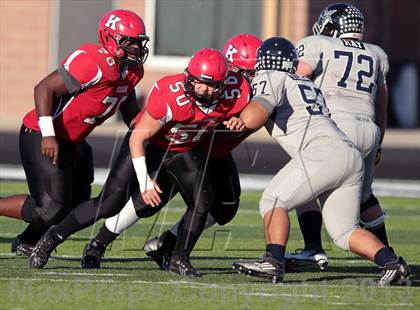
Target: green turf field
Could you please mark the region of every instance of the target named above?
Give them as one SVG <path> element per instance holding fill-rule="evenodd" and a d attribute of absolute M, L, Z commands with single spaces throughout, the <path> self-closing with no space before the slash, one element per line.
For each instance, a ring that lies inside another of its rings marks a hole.
<path fill-rule="evenodd" d="M 262 223 L 258 210 L 259 193 L 243 193 L 240 210 L 233 222 L 224 227 L 214 227 L 205 231 L 192 255 L 192 263 L 204 273 L 202 278 L 183 278 L 171 273 L 158 270 L 141 249 L 145 241 L 166 229 L 182 215 L 184 208 L 180 199 L 176 199 L 156 217 L 140 222 L 121 236 L 106 254 L 102 269 L 86 271 L 80 268 L 79 258 L 84 245 L 99 228 L 100 224 L 82 231 L 60 246 L 54 256 L 43 270 L 29 270 L 26 259 L 16 257 L 10 253 L 10 243 L 26 224 L 15 220 L 0 218 L 0 309 L 219 309 L 415 309 L 420 309 L 420 201 L 415 199 L 380 198 L 386 212 L 388 233 L 392 246 L 409 262 L 416 277 L 411 279 L 410 287 L 392 287 L 380 288 L 373 286 L 377 271 L 373 264 L 360 259 L 335 247 L 323 231 L 323 242 L 330 260 L 328 271 L 322 273 L 312 269 L 286 274 L 283 285 L 274 285 L 266 280 L 237 274 L 231 268 L 232 262 L 244 258 L 256 258 L 263 254 L 264 248 Z M 302 245 L 295 215 L 292 213 L 292 227 L 288 250 L 294 250 Z M 4 183 L 0 184 L 0 196 L 17 193 L 26 192 L 26 185 L 19 183 Z"/>

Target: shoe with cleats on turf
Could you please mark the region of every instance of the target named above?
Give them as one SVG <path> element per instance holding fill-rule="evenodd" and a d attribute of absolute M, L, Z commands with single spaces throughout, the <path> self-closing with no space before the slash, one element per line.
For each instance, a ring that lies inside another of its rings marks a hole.
<path fill-rule="evenodd" d="M 238 271 L 238 273 L 247 275 L 248 276 L 253 276 L 265 278 L 269 278 L 275 284 L 282 281 L 284 277 L 285 271 L 285 262 L 280 262 L 274 259 L 270 253 L 265 253 L 261 259 L 253 261 L 241 261 L 233 263 L 233 269 Z"/>
<path fill-rule="evenodd" d="M 399 286 L 409 285 L 408 281 L 411 276 L 411 272 L 409 267 L 405 260 L 401 257 L 399 257 L 394 261 L 390 262 L 386 264 L 382 267 L 380 267 L 381 271 L 379 274 L 378 286 L 401 285 Z"/>
<path fill-rule="evenodd" d="M 16 253 L 16 255 L 22 257 L 29 258 L 34 248 L 34 245 L 32 244 L 26 243 L 22 243 L 22 240 L 18 237 L 16 237 L 13 241 L 11 245 L 11 251 L 12 253 Z"/>
<path fill-rule="evenodd" d="M 101 267 L 101 261 L 104 254 L 106 250 L 106 246 L 101 242 L 95 239 L 92 239 L 84 248 L 81 260 L 81 267 L 85 269 L 100 269 Z"/>
<path fill-rule="evenodd" d="M 48 230 L 41 238 L 35 246 L 34 249 L 29 258 L 29 267 L 31 268 L 42 269 L 47 263 L 51 254 L 57 246 L 54 242 L 52 234 L 52 229 L 55 227 L 53 226 L 48 229 Z"/>
<path fill-rule="evenodd" d="M 285 254 L 286 268 L 291 269 L 313 265 L 317 266 L 321 271 L 327 270 L 328 262 L 328 258 L 326 254 L 323 250 L 307 249 L 302 249 L 300 250 L 296 250 L 295 253 L 289 253 L 291 252 Z"/>
<path fill-rule="evenodd" d="M 202 276 L 200 272 L 191 265 L 190 261 L 188 256 L 184 255 L 180 255 L 176 256 L 172 256 L 170 260 L 170 265 L 169 263 L 168 270 L 169 270 L 180 275 L 184 277 L 200 277 Z"/>
<path fill-rule="evenodd" d="M 146 255 L 153 259 L 159 267 L 159 268 L 163 270 L 167 270 L 170 263 L 170 259 L 172 255 L 172 251 L 175 245 L 176 237 L 167 231 L 160 236 L 155 237 L 149 240 L 145 243 L 144 250 L 146 253 Z"/>

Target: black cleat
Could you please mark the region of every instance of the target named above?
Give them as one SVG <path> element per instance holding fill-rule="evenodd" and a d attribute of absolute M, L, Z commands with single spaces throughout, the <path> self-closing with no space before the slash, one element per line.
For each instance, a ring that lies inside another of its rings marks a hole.
<path fill-rule="evenodd" d="M 35 247 L 34 245 L 28 244 L 19 244 L 16 249 L 16 254 L 17 256 L 21 256 L 27 258 L 29 258 L 33 251 Z"/>
<path fill-rule="evenodd" d="M 201 277 L 201 273 L 191 265 L 190 261 L 188 256 L 182 255 L 178 255 L 180 256 L 175 256 L 171 257 L 169 267 L 168 265 L 168 270 L 169 270 L 180 275 L 184 277 Z"/>
<path fill-rule="evenodd" d="M 51 230 L 55 227 L 53 226 L 48 229 L 48 230 L 41 238 L 36 245 L 32 253 L 29 258 L 29 264 L 30 268 L 34 268 L 41 269 L 46 265 L 51 254 L 57 245 L 54 243 Z"/>
<path fill-rule="evenodd" d="M 81 260 L 81 267 L 87 269 L 99 269 L 101 266 L 101 261 L 106 249 L 106 246 L 101 242 L 97 240 L 93 239 L 85 246 L 83 252 Z"/>
<path fill-rule="evenodd" d="M 151 257 L 162 270 L 168 270 L 168 268 L 172 254 L 172 251 L 175 245 L 176 241 L 176 237 L 168 231 L 165 231 L 161 236 L 152 238 L 145 243 L 144 250 L 147 256 Z"/>
<path fill-rule="evenodd" d="M 266 278 L 270 278 L 274 284 L 282 281 L 284 277 L 285 271 L 285 262 L 280 262 L 274 259 L 270 253 L 265 253 L 261 260 L 253 261 L 241 261 L 233 263 L 233 269 L 238 270 L 239 273 L 242 273 L 248 276 L 253 276 Z"/>
<path fill-rule="evenodd" d="M 16 237 L 13 241 L 11 245 L 11 251 L 12 253 L 16 253 L 17 256 L 21 256 L 27 258 L 29 258 L 34 248 L 34 245 L 32 244 L 26 243 L 22 243 L 22 240 L 18 237 Z"/>
<path fill-rule="evenodd" d="M 411 276 L 411 272 L 408 265 L 402 257 L 398 257 L 398 259 L 392 262 L 385 264 L 385 266 L 379 268 L 383 270 L 379 273 L 379 277 L 378 286 L 386 286 L 395 284 L 398 285 L 402 285 L 407 284 L 405 280 Z"/>

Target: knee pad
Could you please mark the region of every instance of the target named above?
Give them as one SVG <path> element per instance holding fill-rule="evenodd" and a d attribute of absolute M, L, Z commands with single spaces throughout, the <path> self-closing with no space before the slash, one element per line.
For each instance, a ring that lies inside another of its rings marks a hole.
<path fill-rule="evenodd" d="M 32 196 L 27 196 L 27 197 L 24 202 L 22 208 L 22 217 L 25 222 L 29 223 L 34 224 L 35 220 L 34 221 L 33 217 L 36 216 L 33 211 L 37 208 L 37 204 L 35 200 Z"/>
<path fill-rule="evenodd" d="M 57 223 L 66 216 L 70 209 L 68 205 L 64 205 L 53 200 L 47 195 L 43 197 L 41 206 L 37 205 L 35 200 L 31 196 L 25 200 L 22 212 L 23 217 L 25 221 L 29 222 L 35 226 L 39 230 L 45 230 Z"/>
<path fill-rule="evenodd" d="M 147 218 L 153 216 L 159 212 L 164 206 L 165 205 L 159 204 L 158 206 L 152 207 L 149 205 L 147 205 L 143 202 L 139 200 L 133 199 L 134 206 L 135 212 L 138 218 Z"/>
<path fill-rule="evenodd" d="M 220 225 L 224 225 L 230 222 L 235 216 L 237 212 L 239 205 L 239 197 L 235 202 L 231 203 L 222 203 L 221 205 L 217 206 L 213 210 L 209 212 L 209 217 L 211 214 L 215 221 L 216 222 Z"/>

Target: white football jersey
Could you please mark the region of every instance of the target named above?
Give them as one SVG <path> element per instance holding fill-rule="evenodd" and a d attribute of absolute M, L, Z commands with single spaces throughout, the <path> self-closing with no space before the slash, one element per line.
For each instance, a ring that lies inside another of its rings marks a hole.
<path fill-rule="evenodd" d="M 270 135 L 292 156 L 301 148 L 304 148 L 313 138 L 320 137 L 330 137 L 348 141 L 344 134 L 339 130 L 335 124 L 329 117 L 329 112 L 321 92 L 317 86 L 310 80 L 306 78 L 284 72 L 276 71 L 258 71 L 256 77 L 252 80 L 251 84 L 253 91 L 253 100 L 257 100 L 267 111 L 270 117 L 265 125 Z"/>
<path fill-rule="evenodd" d="M 374 103 L 378 86 L 386 82 L 386 78 L 389 68 L 387 56 L 385 52 L 378 46 L 354 40 L 335 38 L 321 35 L 307 37 L 301 40 L 297 45 L 297 50 L 299 59 L 307 64 L 312 68 L 314 72 L 311 78 L 321 90 L 327 103 L 328 107 L 333 115 L 337 112 L 342 112 L 354 114 L 362 114 L 374 120 Z"/>

